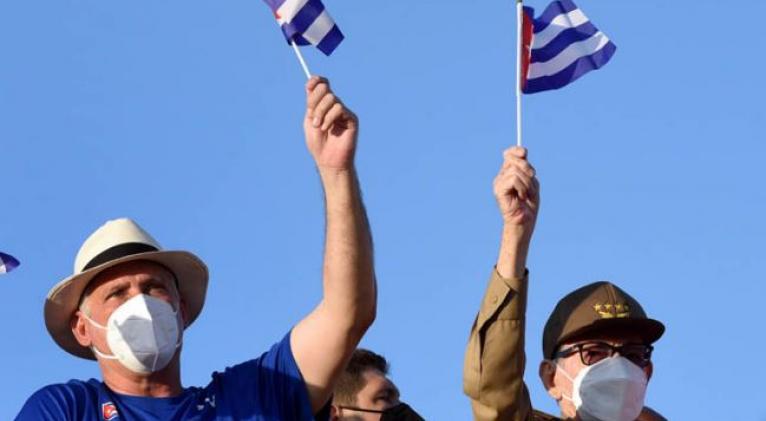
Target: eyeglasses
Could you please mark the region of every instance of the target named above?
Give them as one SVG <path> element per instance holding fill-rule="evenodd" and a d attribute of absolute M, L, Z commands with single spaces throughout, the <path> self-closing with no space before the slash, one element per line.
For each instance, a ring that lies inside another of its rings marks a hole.
<path fill-rule="evenodd" d="M 576 353 L 580 353 L 580 358 L 583 364 L 589 366 L 612 356 L 616 353 L 624 357 L 642 368 L 648 366 L 651 362 L 651 356 L 654 346 L 643 344 L 630 343 L 619 346 L 615 346 L 602 342 L 588 342 L 575 345 L 567 349 L 560 351 L 555 354 L 555 358 L 566 358 Z"/>

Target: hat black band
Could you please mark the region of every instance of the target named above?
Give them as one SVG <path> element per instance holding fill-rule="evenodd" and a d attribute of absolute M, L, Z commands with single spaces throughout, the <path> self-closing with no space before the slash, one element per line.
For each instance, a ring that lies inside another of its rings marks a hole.
<path fill-rule="evenodd" d="M 142 243 L 126 243 L 114 246 L 102 252 L 89 261 L 89 263 L 82 270 L 84 271 L 108 262 L 114 260 L 124 257 L 141 253 L 159 251 L 156 247 Z"/>

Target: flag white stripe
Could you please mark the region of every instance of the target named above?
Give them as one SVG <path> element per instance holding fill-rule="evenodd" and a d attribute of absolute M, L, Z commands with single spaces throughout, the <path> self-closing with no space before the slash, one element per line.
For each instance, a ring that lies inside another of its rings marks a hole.
<path fill-rule="evenodd" d="M 309 0 L 286 0 L 279 8 L 277 11 L 277 15 L 281 18 L 277 19 L 280 24 L 292 22 L 291 21 L 305 5 Z"/>
<path fill-rule="evenodd" d="M 333 20 L 325 9 L 302 35 L 306 40 L 315 45 L 319 44 L 335 25 Z"/>
<path fill-rule="evenodd" d="M 568 66 L 580 58 L 593 54 L 602 49 L 609 41 L 606 35 L 599 31 L 591 37 L 585 40 L 572 44 L 552 59 L 543 63 L 531 63 L 529 69 L 527 79 L 533 79 L 553 75 L 563 70 Z"/>
<path fill-rule="evenodd" d="M 542 31 L 533 35 L 532 49 L 537 49 L 545 47 L 549 43 L 558 35 L 565 30 L 571 28 L 579 26 L 589 21 L 588 19 L 580 9 L 575 9 L 568 13 L 559 15 Z"/>

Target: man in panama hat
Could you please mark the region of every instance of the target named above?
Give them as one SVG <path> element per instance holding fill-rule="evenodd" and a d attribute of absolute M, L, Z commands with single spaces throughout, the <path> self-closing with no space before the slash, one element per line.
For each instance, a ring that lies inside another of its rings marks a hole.
<path fill-rule="evenodd" d="M 561 412 L 561 418 L 533 410 L 529 394 L 523 379 L 525 367 L 524 338 L 528 277 L 526 259 L 540 204 L 539 185 L 534 168 L 528 163 L 526 149 L 516 147 L 505 151 L 503 164 L 494 182 L 494 191 L 504 222 L 500 253 L 479 311 L 471 331 L 464 362 L 464 390 L 471 400 L 474 419 L 478 421 L 541 421 L 545 420 L 656 421 L 665 419 L 644 405 L 645 391 L 652 373 L 652 344 L 662 336 L 665 327 L 659 321 L 648 318 L 640 304 L 622 289 L 608 282 L 596 282 L 580 288 L 565 296 L 551 313 L 543 332 L 543 359 L 539 367 L 539 376 L 549 395 L 556 400 Z"/>
<path fill-rule="evenodd" d="M 278 343 L 260 357 L 213 374 L 212 382 L 203 387 L 182 387 L 179 361 L 184 330 L 196 320 L 204 305 L 209 275 L 205 264 L 191 252 L 165 250 L 144 230 L 128 218 L 109 221 L 87 238 L 76 256 L 74 274 L 55 285 L 48 294 L 44 313 L 47 330 L 58 345 L 73 356 L 97 361 L 103 378 L 45 386 L 30 397 L 16 419 L 25 420 L 271 420 L 309 420 L 328 417 L 328 403 L 336 380 L 376 313 L 376 296 L 371 239 L 354 167 L 358 123 L 356 117 L 333 94 L 326 80 L 314 77 L 307 84 L 307 108 L 304 124 L 308 148 L 315 160 L 325 192 L 327 224 L 322 302 Z"/>

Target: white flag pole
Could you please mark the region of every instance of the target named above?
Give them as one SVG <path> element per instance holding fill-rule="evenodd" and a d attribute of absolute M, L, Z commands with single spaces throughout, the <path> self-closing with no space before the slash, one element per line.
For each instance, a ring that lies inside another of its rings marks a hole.
<path fill-rule="evenodd" d="M 292 40 L 290 40 L 289 43 L 293 49 L 307 79 L 311 79 L 311 73 L 303 56 L 297 44 Z M 277 16 L 276 24 L 281 28 L 280 18 Z"/>
<path fill-rule="evenodd" d="M 522 144 L 522 81 L 522 61 L 523 39 L 523 7 L 522 0 L 517 0 L 517 57 L 516 90 L 516 120 L 517 134 L 516 145 L 520 147 Z"/>
<path fill-rule="evenodd" d="M 292 47 L 300 63 L 305 75 L 306 75 L 307 79 L 311 79 L 311 73 L 301 52 L 300 49 L 294 41 L 291 41 L 290 44 Z"/>

